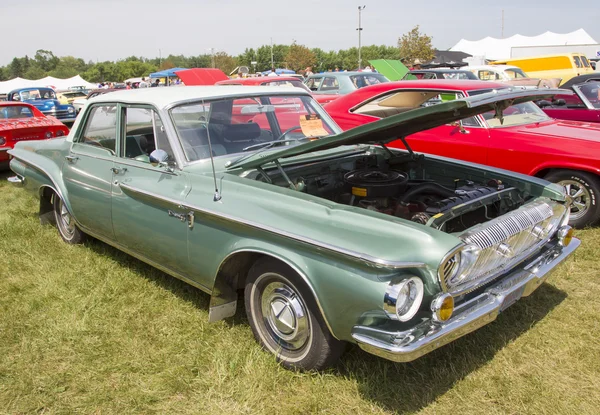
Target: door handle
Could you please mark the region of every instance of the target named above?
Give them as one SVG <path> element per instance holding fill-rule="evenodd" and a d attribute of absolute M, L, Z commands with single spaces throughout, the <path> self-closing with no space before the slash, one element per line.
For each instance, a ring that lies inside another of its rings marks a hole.
<path fill-rule="evenodd" d="M 127 170 L 127 168 L 121 168 L 111 167 L 110 170 L 115 174 L 125 173 Z"/>
<path fill-rule="evenodd" d="M 70 163 L 74 163 L 77 159 L 78 161 L 78 157 L 76 156 L 67 155 L 66 157 L 65 155 L 65 159 Z"/>

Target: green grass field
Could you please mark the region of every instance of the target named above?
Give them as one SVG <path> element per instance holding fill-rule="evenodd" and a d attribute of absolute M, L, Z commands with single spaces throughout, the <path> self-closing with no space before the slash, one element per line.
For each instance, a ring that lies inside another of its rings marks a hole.
<path fill-rule="evenodd" d="M 579 251 L 530 297 L 522 300 L 500 315 L 497 321 L 410 364 L 395 364 L 367 354 L 356 347 L 350 347 L 337 366 L 323 373 L 294 373 L 280 368 L 271 355 L 261 350 L 254 340 L 241 306 L 235 318 L 211 324 L 207 323 L 209 296 L 96 240 L 79 247 L 64 244 L 53 227 L 39 225 L 36 201 L 20 189 L 10 187 L 4 174 L 0 174 L 0 414 L 310 414 L 414 413 L 431 414 L 598 414 L 600 410 L 600 295 L 600 229 L 578 231 L 583 243 Z"/>

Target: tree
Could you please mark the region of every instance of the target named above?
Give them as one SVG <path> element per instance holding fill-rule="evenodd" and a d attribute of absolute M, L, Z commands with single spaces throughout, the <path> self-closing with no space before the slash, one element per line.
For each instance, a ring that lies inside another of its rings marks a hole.
<path fill-rule="evenodd" d="M 37 50 L 34 58 L 36 63 L 39 67 L 39 68 L 45 72 L 50 72 L 48 71 L 54 70 L 60 61 L 60 59 L 53 54 L 53 52 L 45 50 L 39 49 L 41 50 Z"/>
<path fill-rule="evenodd" d="M 398 43 L 400 59 L 404 62 L 412 64 L 415 59 L 419 59 L 420 61 L 425 62 L 432 60 L 435 55 L 434 49 L 432 45 L 432 37 L 420 33 L 419 29 L 419 25 L 417 25 L 409 32 L 405 34 L 399 39 Z"/>
<path fill-rule="evenodd" d="M 305 46 L 296 44 L 295 40 L 290 47 L 286 55 L 285 59 L 288 68 L 298 72 L 305 69 L 306 67 L 311 66 L 311 67 L 315 64 L 316 58 L 309 48 Z"/>

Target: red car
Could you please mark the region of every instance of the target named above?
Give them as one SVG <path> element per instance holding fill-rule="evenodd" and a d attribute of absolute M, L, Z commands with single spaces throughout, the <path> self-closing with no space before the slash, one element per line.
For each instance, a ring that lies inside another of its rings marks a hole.
<path fill-rule="evenodd" d="M 217 85 L 241 85 L 260 86 L 258 85 L 267 86 L 285 86 L 287 85 L 301 88 L 310 92 L 311 92 L 298 77 L 284 76 L 270 77 L 266 77 L 235 78 L 221 81 L 214 83 Z M 341 96 L 337 94 L 313 94 L 313 98 L 322 105 L 330 102 Z"/>
<path fill-rule="evenodd" d="M 24 103 L 10 102 L 0 102 L 0 169 L 7 169 L 9 160 L 7 151 L 12 148 L 17 141 L 46 139 L 63 136 L 68 134 L 69 130 L 64 124 L 54 117 L 46 116 L 32 105 Z"/>
<path fill-rule="evenodd" d="M 546 100 L 537 103 L 550 117 L 561 119 L 579 121 L 600 123 L 600 82 L 595 81 L 575 85 L 571 85 L 568 89 L 575 93 L 572 95 L 558 95 L 554 96 L 552 101 Z"/>
<path fill-rule="evenodd" d="M 540 177 L 565 186 L 573 200 L 570 223 L 579 227 L 597 223 L 600 219 L 600 124 L 558 120 L 552 119 L 533 103 L 527 102 L 464 119 L 460 122 L 442 126 L 410 135 L 406 139 L 411 147 L 416 151 L 441 155 L 502 168 Z M 364 88 L 339 98 L 325 106 L 328 113 L 345 130 L 418 108 L 459 98 L 507 88 L 504 84 L 483 81 L 421 80 L 384 83 Z M 403 143 L 399 140 L 392 143 L 392 147 L 403 147 Z M 557 94 L 557 90 L 548 90 L 549 94 Z"/>

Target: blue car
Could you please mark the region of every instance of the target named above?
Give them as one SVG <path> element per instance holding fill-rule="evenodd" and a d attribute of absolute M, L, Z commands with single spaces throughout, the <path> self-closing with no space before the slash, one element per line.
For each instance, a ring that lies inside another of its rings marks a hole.
<path fill-rule="evenodd" d="M 66 124 L 72 124 L 75 120 L 77 114 L 73 106 L 69 104 L 61 104 L 57 98 L 54 90 L 50 88 L 36 87 L 29 88 L 23 88 L 11 91 L 7 96 L 7 101 L 18 101 L 28 103 L 33 105 L 45 115 L 49 115 L 54 117 Z"/>

